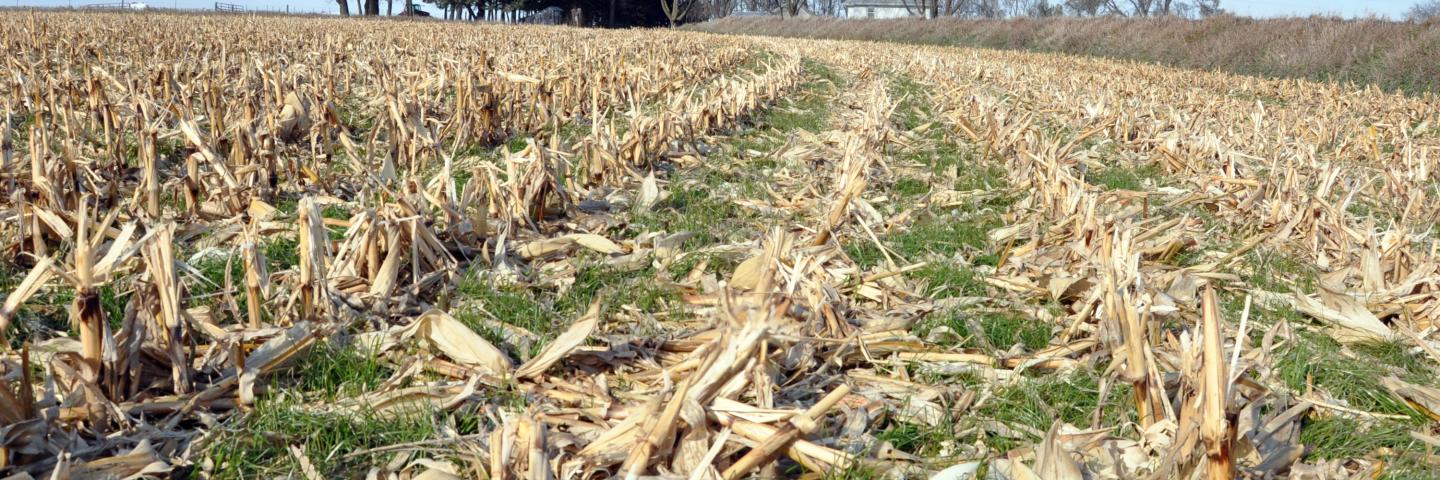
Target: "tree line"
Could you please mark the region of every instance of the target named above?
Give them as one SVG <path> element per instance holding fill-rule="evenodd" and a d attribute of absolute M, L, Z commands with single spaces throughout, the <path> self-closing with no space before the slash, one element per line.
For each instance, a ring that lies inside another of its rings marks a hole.
<path fill-rule="evenodd" d="M 563 12 L 567 23 L 589 26 L 616 27 L 671 25 L 712 20 L 738 13 L 779 15 L 783 17 L 804 16 L 845 16 L 844 0 L 423 0 L 437 14 L 417 7 L 415 0 L 384 0 L 383 9 L 381 0 L 352 0 L 336 0 L 341 15 L 436 15 L 458 20 L 519 21 L 527 14 L 554 8 Z M 1159 16 L 1204 17 L 1222 12 L 1218 0 L 900 0 L 911 15 L 926 18 L 958 17 L 989 18 L 1072 16 L 1120 16 L 1143 17 Z"/>

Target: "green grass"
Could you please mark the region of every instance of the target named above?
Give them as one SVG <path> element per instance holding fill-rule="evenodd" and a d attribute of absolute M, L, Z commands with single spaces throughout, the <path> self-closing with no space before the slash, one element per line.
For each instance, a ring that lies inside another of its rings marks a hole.
<path fill-rule="evenodd" d="M 344 345 L 321 341 L 293 363 L 295 367 L 277 376 L 275 381 L 286 386 L 287 390 L 303 392 L 312 399 L 337 400 L 372 391 L 391 375 L 391 370 L 380 360 L 373 346 L 361 345 Z"/>
<path fill-rule="evenodd" d="M 21 306 L 11 324 L 11 330 L 4 333 L 11 349 L 18 350 L 33 338 L 44 338 L 44 332 L 57 331 L 75 334 L 69 320 L 67 309 L 73 297 L 73 292 L 48 292 L 42 291 Z"/>
<path fill-rule="evenodd" d="M 703 247 L 733 239 L 733 235 L 740 234 L 748 215 L 732 201 L 716 194 L 717 187 L 708 185 L 695 185 L 674 189 L 668 198 L 656 205 L 651 211 L 638 214 L 632 219 L 632 229 L 636 233 L 651 231 L 680 232 L 692 232 L 697 234 L 686 242 L 688 247 Z M 729 224 L 734 228 L 724 228 Z"/>
<path fill-rule="evenodd" d="M 1052 336 L 1052 327 L 1041 320 L 1029 318 L 1020 313 L 1007 311 L 998 312 L 952 311 L 933 314 L 930 318 L 915 327 L 915 333 L 924 338 L 934 329 L 943 325 L 961 339 L 957 342 L 941 342 L 947 346 L 1007 350 L 1018 344 L 1030 351 L 1038 350 L 1047 346 Z"/>
<path fill-rule="evenodd" d="M 205 454 L 215 462 L 215 470 L 210 478 L 225 479 L 256 478 L 301 478 L 299 466 L 287 449 L 292 445 L 303 445 L 309 459 L 325 478 L 360 478 L 370 466 L 389 458 L 389 454 L 364 455 L 351 459 L 342 458 L 348 453 L 366 449 L 422 440 L 435 436 L 438 430 L 433 412 L 423 411 L 364 415 L 353 417 L 335 414 L 312 413 L 284 401 L 268 399 L 261 402 L 254 411 L 237 422 L 222 428 L 217 438 L 207 441 Z"/>
<path fill-rule="evenodd" d="M 892 98 L 897 99 L 895 113 L 900 118 L 894 118 L 898 126 L 906 130 L 912 130 L 937 117 L 932 108 L 934 102 L 929 99 L 928 88 L 905 75 L 891 73 L 886 76 L 888 81 L 889 93 Z"/>
<path fill-rule="evenodd" d="M 1173 266 L 1182 268 L 1194 266 L 1202 264 L 1204 260 L 1204 250 L 1191 246 L 1186 246 L 1168 260 L 1168 264 Z"/>
<path fill-rule="evenodd" d="M 372 346 L 327 342 L 318 343 L 294 362 L 294 366 L 267 379 L 270 390 L 260 399 L 253 412 L 221 428 L 218 437 L 206 442 L 204 454 L 215 461 L 214 478 L 274 478 L 299 475 L 298 465 L 287 449 L 289 445 L 305 445 L 309 458 L 325 477 L 356 477 L 385 454 L 345 460 L 341 456 L 358 450 L 430 438 L 436 434 L 440 418 L 426 409 L 403 410 L 399 412 L 365 413 L 354 416 L 310 410 L 304 406 L 350 399 L 377 389 L 393 372 L 375 353 Z"/>
<path fill-rule="evenodd" d="M 268 272 L 273 273 L 297 267 L 299 263 L 299 247 L 298 238 L 287 236 L 276 236 L 264 242 L 263 246 Z"/>
<path fill-rule="evenodd" d="M 1002 423 L 1025 425 L 1041 432 L 1048 430 L 1057 420 L 1083 428 L 1090 425 L 1094 414 L 1099 405 L 1099 372 L 1080 370 L 1067 377 L 1055 376 L 1027 379 L 1016 385 L 997 388 L 994 392 L 995 396 L 973 413 L 978 417 L 993 419 Z M 1118 426 L 1134 420 L 1134 412 L 1129 385 L 1115 384 L 1111 388 L 1101 412 L 1101 425 L 1111 427 Z M 985 444 L 998 451 L 1003 452 L 1030 442 L 1036 442 L 1041 439 L 1028 434 L 1025 439 L 1014 439 L 990 435 Z"/>
<path fill-rule="evenodd" d="M 352 217 L 353 213 L 350 208 L 342 205 L 332 204 L 324 207 L 321 212 L 322 217 L 328 219 L 348 220 Z"/>
<path fill-rule="evenodd" d="M 455 317 L 499 346 L 505 344 L 502 333 L 487 325 L 487 312 L 497 321 L 524 329 L 540 337 L 523 352 L 525 358 L 535 354 L 546 344 L 565 330 L 576 319 L 583 315 L 597 296 L 603 296 L 602 313 L 611 317 L 627 307 L 648 313 L 680 317 L 684 315 L 677 290 L 657 280 L 655 270 L 648 267 L 631 271 L 624 271 L 598 265 L 580 267 L 572 286 L 562 294 L 531 286 L 497 284 L 480 277 L 480 272 L 474 272 L 461 281 L 457 289 L 460 307 L 454 310 Z"/>
<path fill-rule="evenodd" d="M 921 424 L 902 422 L 895 422 L 875 434 L 876 441 L 882 443 L 887 442 L 895 449 L 915 455 L 932 458 L 941 454 L 941 445 L 946 441 L 954 439 L 954 433 L 949 427 L 956 423 L 947 419 L 939 422 L 938 426 L 933 427 Z"/>
<path fill-rule="evenodd" d="M 999 253 L 989 239 L 988 232 L 1005 224 L 1000 215 L 1014 200 L 1004 193 L 948 209 L 933 207 L 918 213 L 909 227 L 881 237 L 881 242 L 895 254 L 911 261 L 928 261 L 927 266 L 906 275 L 926 287 L 923 293 L 934 298 L 986 296 L 987 287 L 976 267 L 997 265 Z M 933 169 L 937 178 L 950 183 L 932 186 L 960 191 L 980 190 L 993 191 L 1006 186 L 1006 172 L 999 164 L 985 161 L 962 139 L 949 136 L 945 127 L 932 127 L 918 134 L 926 141 L 918 148 L 897 152 L 897 158 Z M 1018 344 L 1032 351 L 1046 346 L 1051 338 L 1049 325 L 1013 312 L 972 311 L 950 311 L 936 314 L 915 328 L 922 336 L 937 326 L 945 325 L 962 338 L 961 347 L 1007 349 Z M 904 129 L 912 129 L 940 117 L 935 110 L 926 86 L 906 76 L 891 74 L 890 95 L 898 100 L 894 121 Z M 848 246 L 847 251 L 862 267 L 873 268 L 885 259 L 878 248 L 868 243 Z M 903 195 L 929 191 L 932 187 L 902 178 L 892 188 Z M 953 181 L 947 174 L 954 171 Z"/>
<path fill-rule="evenodd" d="M 13 147 L 17 150 L 24 150 L 28 148 L 30 129 L 34 124 L 35 120 L 35 115 L 29 111 L 18 115 L 13 114 L 7 117 L 7 126 L 11 131 L 11 140 Z"/>
<path fill-rule="evenodd" d="M 1344 417 L 1324 412 L 1312 412 L 1303 422 L 1299 441 L 1309 449 L 1305 461 L 1311 462 L 1327 460 L 1366 458 L 1375 461 L 1383 461 L 1386 465 L 1379 478 L 1389 480 L 1433 479 L 1438 477 L 1434 468 L 1419 460 L 1421 456 L 1430 454 L 1430 447 L 1412 438 L 1408 433 L 1424 428 L 1407 422 L 1386 419 L 1364 420 Z"/>
<path fill-rule="evenodd" d="M 1373 413 L 1407 415 L 1420 420 L 1421 414 L 1393 395 L 1379 384 L 1381 379 L 1396 373 L 1375 355 L 1367 354 L 1346 355 L 1342 345 L 1326 335 L 1303 331 L 1298 333 L 1296 342 L 1278 356 L 1275 367 L 1275 376 L 1293 390 L 1300 392 L 1306 391 L 1307 384 L 1324 391 L 1354 408 Z M 1376 352 L 1385 352 L 1388 347 L 1381 346 L 1371 349 Z"/>
<path fill-rule="evenodd" d="M 1114 165 L 1089 174 L 1086 179 L 1090 183 L 1102 186 L 1109 190 L 1121 190 L 1138 191 L 1145 190 L 1145 180 L 1153 181 L 1161 176 L 1160 166 L 1152 163 L 1136 166 L 1130 166 Z"/>
<path fill-rule="evenodd" d="M 1243 280 L 1248 284 L 1265 291 L 1284 293 L 1293 293 L 1314 294 L 1318 289 L 1318 275 L 1314 267 L 1306 264 L 1292 256 L 1269 248 L 1259 248 L 1246 254 L 1244 258 L 1248 270 L 1241 275 Z"/>
<path fill-rule="evenodd" d="M 902 199 L 907 199 L 920 196 L 929 193 L 931 189 L 929 185 L 923 181 L 915 178 L 906 177 L 898 180 L 892 185 L 890 191 Z"/>
<path fill-rule="evenodd" d="M 842 469 L 833 469 L 824 473 L 820 478 L 823 480 L 873 480 L 882 478 L 886 478 L 883 473 L 874 467 L 861 462 L 853 462 Z M 799 477 L 804 470 L 796 469 L 788 473 L 787 477 Z"/>
<path fill-rule="evenodd" d="M 932 256 L 951 258 L 960 252 L 971 253 L 977 263 L 985 263 L 985 259 L 993 263 L 996 259 L 986 256 L 986 249 L 989 245 L 988 232 L 1002 225 L 999 216 L 984 215 L 960 219 L 958 215 L 941 213 L 924 214 L 910 225 L 908 229 L 881 237 L 882 243 L 896 254 L 913 262 Z M 878 248 L 871 243 L 850 244 L 847 248 L 847 252 L 861 267 L 872 268 L 882 263 L 884 257 Z"/>
<path fill-rule="evenodd" d="M 816 132 L 824 130 L 829 118 L 828 104 L 834 91 L 843 85 L 844 81 L 838 73 L 823 63 L 810 59 L 804 59 L 802 65 L 803 70 L 812 76 L 812 80 L 801 85 L 798 92 L 792 96 L 791 104 L 780 108 L 769 108 L 756 117 L 753 125 L 757 130 L 772 129 L 787 132 L 801 130 Z"/>
<path fill-rule="evenodd" d="M 107 317 L 107 321 L 111 328 L 118 331 L 124 320 L 124 312 L 131 296 L 127 295 L 122 297 L 115 282 L 110 282 L 100 287 L 98 294 L 100 298 L 101 309 L 105 311 Z"/>
<path fill-rule="evenodd" d="M 1297 393 L 1306 392 L 1307 383 L 1358 410 L 1381 414 L 1407 416 L 1403 419 L 1359 417 L 1339 414 L 1321 409 L 1308 414 L 1301 429 L 1301 442 L 1311 449 L 1306 461 L 1359 458 L 1386 458 L 1375 453 L 1382 448 L 1400 454 L 1420 455 L 1426 452 L 1425 446 L 1409 437 L 1409 431 L 1424 430 L 1430 421 L 1380 385 L 1379 379 L 1394 375 L 1415 384 L 1435 387 L 1436 364 L 1427 358 L 1409 352 L 1407 344 L 1401 341 L 1363 343 L 1343 346 L 1325 334 L 1303 331 L 1297 334 L 1295 344 L 1282 348 L 1275 363 L 1275 377 Z M 1433 478 L 1429 468 L 1413 458 L 1403 457 L 1387 458 L 1391 462 L 1381 478 L 1394 479 Z M 1285 320 L 1297 325 L 1308 322 L 1307 318 L 1290 307 L 1273 309 L 1258 305 L 1252 306 L 1252 321 L 1262 326 Z M 1252 331 L 1252 347 L 1258 348 L 1265 329 L 1256 327 Z M 1235 311 L 1233 318 L 1239 318 L 1240 302 L 1225 309 Z"/>
<path fill-rule="evenodd" d="M 1427 453 L 1420 448 L 1415 451 L 1406 452 L 1405 456 L 1392 459 L 1386 466 L 1379 477 L 1379 480 L 1434 480 L 1440 477 L 1440 473 L 1437 473 L 1434 466 L 1416 457 Z"/>
<path fill-rule="evenodd" d="M 505 323 L 521 327 L 536 333 L 547 333 L 554 329 L 551 323 L 551 317 L 556 314 L 551 306 L 544 304 L 530 289 L 517 286 L 504 286 L 471 277 L 461 283 L 457 291 L 459 299 L 471 299 L 479 302 L 479 306 Z M 471 316 L 468 311 L 456 317 L 478 331 L 484 330 L 479 317 Z"/>
<path fill-rule="evenodd" d="M 932 207 L 916 212 L 911 224 L 879 237 L 880 242 L 899 266 L 925 260 L 927 265 L 905 275 L 923 286 L 925 295 L 935 298 L 984 296 L 988 292 L 982 276 L 975 267 L 998 264 L 999 258 L 988 237 L 990 231 L 1005 224 L 999 213 L 1013 201 L 1007 195 L 1001 194 L 955 207 Z M 949 136 L 943 126 L 935 126 L 918 133 L 923 141 L 916 146 L 893 153 L 904 164 L 918 165 L 933 170 L 932 185 L 913 178 L 900 177 L 889 190 L 902 200 L 925 194 L 937 189 L 993 191 L 1006 184 L 1004 170 L 997 165 L 985 163 L 974 154 L 972 146 Z M 966 339 L 966 346 L 979 346 L 981 338 L 995 338 L 999 349 L 1018 343 L 1042 346 L 1048 343 L 1048 327 L 1024 328 L 1005 316 L 977 315 L 978 319 L 960 320 L 971 315 L 963 312 L 946 312 L 916 327 L 926 331 L 944 323 Z M 929 99 L 928 87 L 906 76 L 892 73 L 887 76 L 891 97 L 897 99 L 892 122 L 909 131 L 940 117 Z M 885 252 L 871 242 L 855 241 L 846 246 L 846 253 L 862 268 L 874 269 L 887 263 Z M 993 335 L 971 336 L 972 326 L 980 326 L 979 330 L 995 330 Z"/>
<path fill-rule="evenodd" d="M 69 311 L 75 297 L 75 289 L 65 284 L 53 285 L 49 287 L 43 287 L 20 306 L 12 320 L 10 330 L 0 333 L 12 349 L 19 349 L 33 338 L 45 338 L 46 332 L 65 332 L 72 337 L 79 336 L 76 327 L 71 324 Z M 123 323 L 125 311 L 131 295 L 125 288 L 129 284 L 112 281 L 101 285 L 97 289 L 101 309 L 105 314 L 110 327 L 118 330 Z M 22 281 L 29 270 L 12 264 L 2 264 L 0 268 L 0 304 Z M 55 252 L 59 256 L 63 257 L 63 252 Z"/>
<path fill-rule="evenodd" d="M 970 297 L 986 295 L 986 285 L 981 276 L 969 267 L 952 262 L 935 262 L 909 273 L 908 277 L 922 282 L 926 285 L 925 294 L 933 298 L 962 297 Z"/>
<path fill-rule="evenodd" d="M 1414 427 L 1390 420 L 1372 421 L 1363 421 L 1325 413 L 1311 415 L 1301 427 L 1300 441 L 1313 449 L 1309 453 L 1310 458 L 1329 459 L 1346 459 L 1367 457 L 1378 448 L 1386 447 L 1398 450 L 1412 450 L 1416 441 L 1410 438 L 1409 433 Z"/>
<path fill-rule="evenodd" d="M 273 206 L 276 210 L 276 215 L 288 217 L 296 215 L 298 211 L 298 205 L 299 197 L 287 196 L 285 197 L 277 198 Z"/>
<path fill-rule="evenodd" d="M 351 129 L 351 134 L 362 136 L 373 129 L 376 121 L 379 117 L 375 115 L 367 114 L 365 106 L 366 102 L 358 98 L 352 98 L 341 102 L 336 112 L 340 122 Z"/>
<path fill-rule="evenodd" d="M 208 256 L 190 266 L 200 272 L 200 276 L 205 280 L 198 280 L 185 273 L 181 273 L 182 280 L 185 284 L 190 297 L 208 295 L 219 291 L 224 288 L 227 263 L 230 267 L 231 280 L 237 288 L 242 287 L 244 279 L 243 261 L 239 258 L 229 261 L 224 257 Z"/>
<path fill-rule="evenodd" d="M 747 126 L 728 138 L 725 146 L 709 156 L 706 162 L 696 168 L 678 172 L 672 180 L 670 196 L 650 211 L 635 215 L 631 220 L 631 234 L 648 231 L 693 232 L 696 236 L 687 241 L 685 249 L 697 249 L 721 243 L 742 241 L 763 233 L 757 212 L 737 206 L 734 197 L 762 198 L 767 195 L 762 185 L 772 183 L 769 172 L 779 165 L 773 158 L 749 158 L 748 151 L 769 152 L 781 146 L 791 135 L 800 130 L 820 132 L 828 123 L 830 98 L 843 81 L 829 66 L 807 59 L 802 65 L 810 78 L 798 86 L 797 92 L 746 119 Z"/>
<path fill-rule="evenodd" d="M 981 159 L 971 151 L 971 147 L 958 144 L 957 140 L 946 137 L 940 129 L 936 128 L 926 134 L 938 143 L 927 149 L 897 153 L 898 158 L 910 160 L 929 167 L 937 173 L 941 173 L 954 169 L 959 176 L 951 188 L 961 191 L 974 190 L 989 190 L 1006 184 L 1005 178 L 1006 173 L 1001 166 L 983 163 Z"/>
<path fill-rule="evenodd" d="M 962 140 L 948 136 L 944 127 L 932 126 L 919 135 L 928 142 L 924 148 L 912 149 L 896 152 L 895 156 L 903 160 L 927 166 L 938 174 L 953 168 L 959 177 L 951 188 L 958 190 L 989 190 L 1005 185 L 1005 170 L 998 165 L 983 162 L 974 154 L 973 147 Z M 898 99 L 895 110 L 896 118 L 891 118 L 897 125 L 907 130 L 911 130 L 941 117 L 934 109 L 934 102 L 929 100 L 928 86 L 919 83 L 904 75 L 892 74 L 888 76 L 891 97 Z M 1009 201 L 1002 197 L 992 204 L 981 206 L 1007 206 Z M 893 189 L 903 194 L 908 187 L 898 182 Z"/>
<path fill-rule="evenodd" d="M 1409 382 L 1418 384 L 1433 385 L 1436 373 L 1440 370 L 1435 363 L 1427 357 L 1410 352 L 1410 341 L 1397 340 L 1360 343 L 1351 346 L 1352 350 L 1359 353 L 1362 357 L 1388 367 L 1401 378 Z"/>
<path fill-rule="evenodd" d="M 516 136 L 510 139 L 505 145 L 505 153 L 515 153 L 525 149 L 528 145 L 528 137 Z"/>
<path fill-rule="evenodd" d="M 689 273 L 702 262 L 707 262 L 706 271 L 724 274 L 729 274 L 739 265 L 739 261 L 728 256 L 703 253 L 692 253 L 670 263 L 667 267 L 666 272 L 672 279 L 676 279 Z"/>

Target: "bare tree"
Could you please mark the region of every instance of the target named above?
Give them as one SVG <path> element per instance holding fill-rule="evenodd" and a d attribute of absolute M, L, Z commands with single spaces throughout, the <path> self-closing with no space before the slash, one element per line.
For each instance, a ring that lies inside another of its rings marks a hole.
<path fill-rule="evenodd" d="M 342 16 L 349 16 L 350 14 L 348 0 L 336 0 L 339 8 L 339 14 Z"/>
<path fill-rule="evenodd" d="M 737 0 L 713 0 L 711 4 L 712 11 L 710 18 L 722 18 L 728 16 L 733 13 L 737 5 Z"/>
<path fill-rule="evenodd" d="M 781 9 L 780 0 L 743 0 L 744 4 L 743 5 L 747 11 L 758 12 L 777 12 Z"/>
<path fill-rule="evenodd" d="M 1195 14 L 1201 18 L 1206 17 L 1223 14 L 1224 10 L 1220 6 L 1220 0 L 1194 0 Z"/>
<path fill-rule="evenodd" d="M 902 0 L 908 12 L 912 15 L 922 15 L 928 18 L 938 18 L 944 16 L 953 16 L 960 12 L 969 5 L 972 0 Z"/>
<path fill-rule="evenodd" d="M 1058 3 L 1053 4 L 1046 0 L 1038 0 L 1031 4 L 1025 14 L 1030 17 L 1037 18 L 1054 17 L 1064 15 L 1064 9 L 1062 4 Z"/>
<path fill-rule="evenodd" d="M 1065 5 L 1072 13 L 1093 15 L 1098 14 L 1107 14 L 1124 15 L 1140 17 L 1159 16 L 1170 16 L 1203 17 L 1218 14 L 1222 12 L 1219 6 L 1219 0 L 1126 0 L 1124 5 L 1117 4 L 1115 0 L 1066 0 Z"/>
<path fill-rule="evenodd" d="M 1409 20 L 1418 21 L 1424 21 L 1432 19 L 1440 18 L 1440 0 L 1426 0 L 1412 6 L 1407 12 L 1406 16 Z"/>
<path fill-rule="evenodd" d="M 660 0 L 660 4 L 665 15 L 671 27 L 677 26 L 677 21 L 683 18 L 695 4 L 695 0 Z"/>
<path fill-rule="evenodd" d="M 842 5 L 842 0 L 809 0 L 809 10 L 817 15 L 830 16 L 837 16 Z"/>
<path fill-rule="evenodd" d="M 1005 9 L 1000 0 L 974 0 L 973 4 L 969 9 L 968 15 L 983 18 L 1000 18 L 1005 16 Z"/>
<path fill-rule="evenodd" d="M 1149 16 L 1155 0 L 1128 0 L 1128 2 L 1131 7 L 1131 16 Z"/>
<path fill-rule="evenodd" d="M 693 0 L 695 4 L 680 20 L 687 22 L 701 22 L 726 17 L 733 13 L 737 5 L 737 0 Z"/>
<path fill-rule="evenodd" d="M 1064 7 L 1069 14 L 1077 16 L 1094 16 L 1098 14 L 1104 2 L 1100 0 L 1065 0 Z"/>
<path fill-rule="evenodd" d="M 780 3 L 782 17 L 790 18 L 799 16 L 800 11 L 804 0 L 779 0 L 779 5 Z"/>

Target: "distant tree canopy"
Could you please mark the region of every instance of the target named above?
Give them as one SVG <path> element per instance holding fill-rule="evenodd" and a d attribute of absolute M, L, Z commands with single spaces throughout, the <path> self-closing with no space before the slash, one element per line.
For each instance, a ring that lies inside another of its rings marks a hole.
<path fill-rule="evenodd" d="M 1434 19 L 1440 19 L 1440 0 L 1426 0 L 1411 7 L 1407 12 L 1407 18 L 1411 20 L 1420 21 L 1424 21 Z"/>
<path fill-rule="evenodd" d="M 567 22 L 588 26 L 620 27 L 655 26 L 666 24 L 666 18 L 657 0 L 425 0 L 449 18 L 472 20 L 518 20 L 521 16 L 516 12 L 538 12 L 554 6 L 567 13 Z M 575 12 L 579 14 L 579 18 L 574 17 Z"/>
<path fill-rule="evenodd" d="M 557 18 L 568 24 L 605 27 L 632 27 L 674 25 L 717 19 L 739 12 L 783 16 L 845 16 L 844 0 L 423 0 L 439 11 L 433 15 L 447 19 L 502 21 L 533 21 L 541 17 L 553 22 Z M 926 18 L 957 17 L 990 18 L 1071 16 L 1124 16 L 1143 17 L 1176 16 L 1198 18 L 1222 13 L 1219 0 L 901 0 L 910 15 Z M 336 0 L 342 14 L 379 15 L 380 0 L 355 0 L 355 9 L 350 9 L 349 0 Z M 1430 18 L 1440 13 L 1440 0 L 1428 0 L 1412 9 L 1410 17 L 1416 19 Z M 533 17 L 529 15 L 549 9 L 563 13 Z M 414 13 L 413 1 L 405 1 L 404 14 Z M 393 11 L 392 0 L 387 0 L 387 11 Z"/>
<path fill-rule="evenodd" d="M 1135 17 L 1174 16 L 1197 18 L 1222 13 L 1218 0 L 949 0 L 963 4 L 955 9 L 952 15 L 988 18 L 1074 16 L 1131 16 Z"/>

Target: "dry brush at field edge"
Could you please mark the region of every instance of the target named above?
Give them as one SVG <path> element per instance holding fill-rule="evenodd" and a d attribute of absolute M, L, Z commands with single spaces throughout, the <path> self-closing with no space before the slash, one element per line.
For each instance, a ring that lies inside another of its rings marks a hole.
<path fill-rule="evenodd" d="M 1196 20 L 1173 17 L 1130 18 L 1107 16 L 1088 18 L 1061 17 L 1000 19 L 948 18 L 934 19 L 861 19 L 750 17 L 730 17 L 684 27 L 692 30 L 716 33 L 823 39 L 863 40 L 1052 52 L 1156 63 L 1183 68 L 1214 69 L 1245 75 L 1350 82 L 1419 95 L 1440 90 L 1440 22 L 1398 22 L 1379 19 L 1347 19 L 1324 17 L 1259 19 L 1222 15 Z"/>
<path fill-rule="evenodd" d="M 1436 108 L 1430 101 L 1327 86 L 1040 55 L 834 42 L 784 42 L 691 34 L 278 18 L 198 17 L 183 29 L 157 29 L 146 15 L 39 14 L 0 27 L 5 43 L 30 63 L 12 63 L 3 170 L 5 283 L 0 429 L 6 473 L 70 476 L 182 473 L 209 478 L 368 475 L 381 478 L 660 476 L 966 476 L 968 471 L 1013 478 L 1281 476 L 1323 478 L 1419 475 L 1436 462 L 1424 446 L 1436 436 L 1433 325 L 1438 313 L 1434 240 L 1423 219 L 1435 218 Z M 130 35 L 155 39 L 143 48 L 110 40 Z M 1345 438 L 1346 429 L 1370 434 L 1361 447 Z"/>

